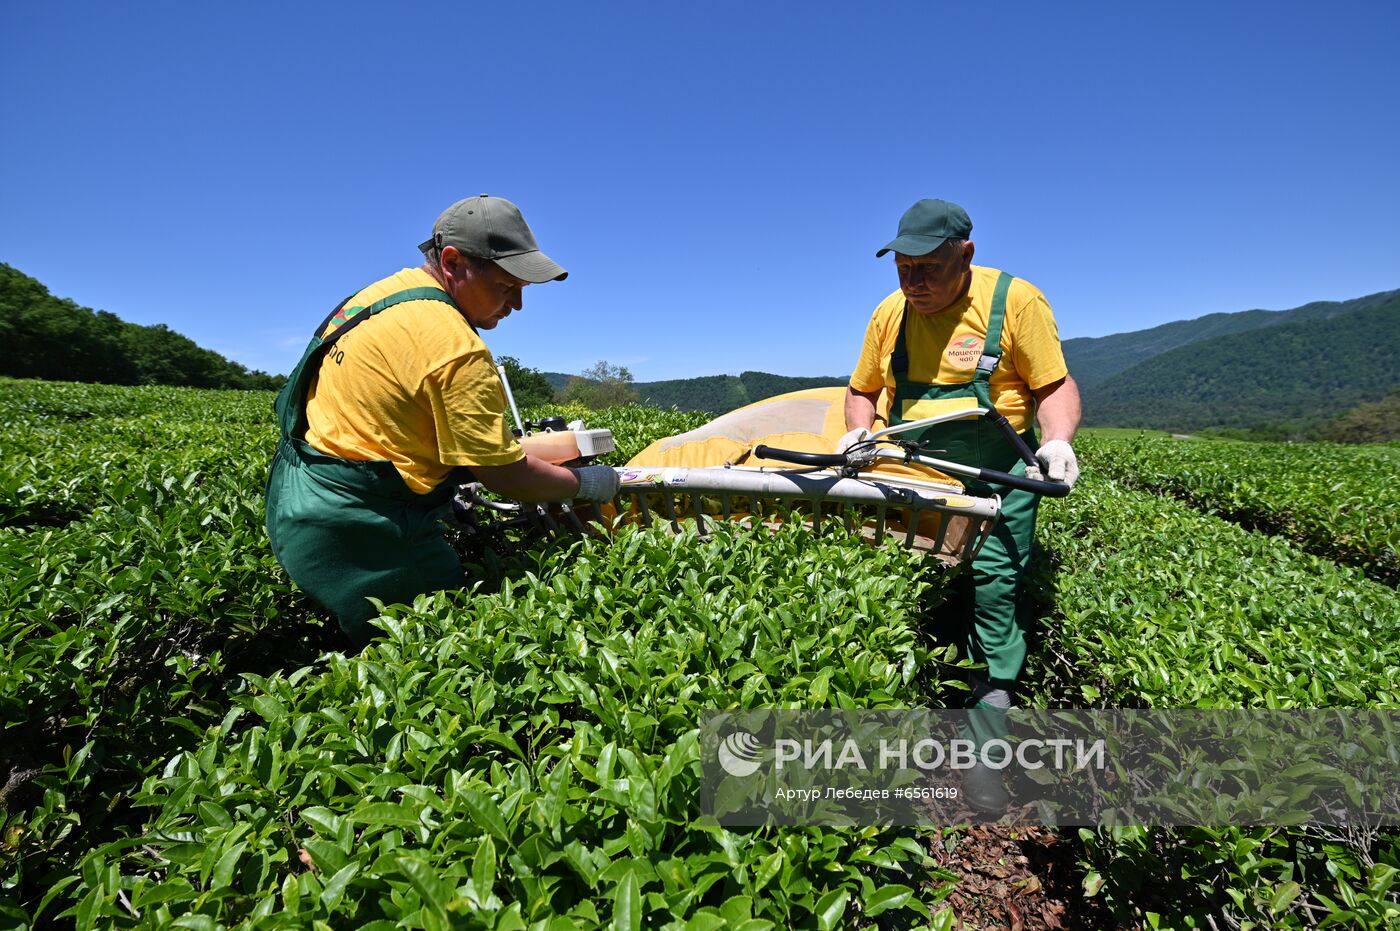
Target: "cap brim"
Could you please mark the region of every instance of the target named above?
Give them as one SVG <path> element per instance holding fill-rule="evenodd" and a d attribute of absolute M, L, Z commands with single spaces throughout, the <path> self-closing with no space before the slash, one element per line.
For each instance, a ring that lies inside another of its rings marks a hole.
<path fill-rule="evenodd" d="M 527 282 L 538 283 L 565 279 L 569 273 L 539 250 L 512 255 L 495 257 L 494 261 L 512 275 Z"/>
<path fill-rule="evenodd" d="M 891 251 L 907 255 L 919 256 L 931 253 L 945 242 L 947 238 L 910 235 L 905 235 L 896 238 L 876 253 L 876 257 L 881 257 Z"/>

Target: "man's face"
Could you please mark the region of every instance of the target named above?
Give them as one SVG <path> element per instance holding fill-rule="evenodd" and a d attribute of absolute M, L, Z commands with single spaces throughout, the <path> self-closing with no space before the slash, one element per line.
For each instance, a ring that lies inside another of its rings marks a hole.
<path fill-rule="evenodd" d="M 478 329 L 492 329 L 512 311 L 523 307 L 523 289 L 528 283 L 510 274 L 493 261 L 462 256 L 449 246 L 442 255 L 442 265 L 452 298 L 470 322 Z"/>
<path fill-rule="evenodd" d="M 931 314 L 944 310 L 961 298 L 967 287 L 973 250 L 971 241 L 945 243 L 930 253 L 916 257 L 896 252 L 895 259 L 901 289 L 912 308 L 919 314 Z"/>

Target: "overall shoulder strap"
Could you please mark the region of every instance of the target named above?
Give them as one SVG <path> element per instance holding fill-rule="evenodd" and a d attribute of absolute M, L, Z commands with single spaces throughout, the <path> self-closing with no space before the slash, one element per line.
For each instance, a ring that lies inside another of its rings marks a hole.
<path fill-rule="evenodd" d="M 335 307 L 317 326 L 313 332 L 313 338 L 320 338 L 321 334 L 326 331 L 332 320 L 340 316 L 353 297 L 361 291 L 357 290 L 338 303 Z"/>
<path fill-rule="evenodd" d="M 1001 339 L 1005 314 L 1006 297 L 1014 277 L 1003 271 L 999 273 L 994 289 L 992 303 L 989 311 L 988 330 L 982 354 L 977 364 L 975 379 L 988 380 L 995 369 L 1002 354 Z"/>
<path fill-rule="evenodd" d="M 329 331 L 323 338 L 323 346 L 330 346 L 356 325 L 378 313 L 397 304 L 420 300 L 434 300 L 447 303 L 455 308 L 455 304 L 447 293 L 440 288 L 434 287 L 415 287 L 393 293 L 368 306 L 346 306 L 348 298 L 329 316 L 318 332 L 324 334 L 329 327 Z"/>
<path fill-rule="evenodd" d="M 444 290 L 432 287 L 419 287 L 396 292 L 366 307 L 346 306 L 354 295 L 348 297 L 331 313 L 317 330 L 302 359 L 279 394 L 274 404 L 284 439 L 303 436 L 306 428 L 305 413 L 306 396 L 310 385 L 319 370 L 320 361 L 335 342 L 357 324 L 394 305 L 415 300 L 440 300 L 456 307 Z M 319 336 L 328 327 L 334 327 L 323 339 Z"/>
<path fill-rule="evenodd" d="M 897 383 L 906 380 L 908 371 L 909 361 L 905 332 L 907 321 L 908 302 L 906 300 L 901 311 L 898 324 L 896 343 L 891 358 L 891 372 Z"/>

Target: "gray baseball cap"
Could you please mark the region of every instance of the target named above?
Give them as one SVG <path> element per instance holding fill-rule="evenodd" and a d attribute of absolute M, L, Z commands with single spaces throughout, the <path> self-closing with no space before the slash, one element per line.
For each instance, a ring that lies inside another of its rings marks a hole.
<path fill-rule="evenodd" d="M 540 251 L 532 232 L 515 204 L 502 198 L 482 194 L 455 202 L 441 214 L 434 225 L 432 238 L 418 246 L 424 253 L 450 245 L 467 255 L 491 260 L 516 277 L 534 284 L 567 278 L 567 271 Z"/>

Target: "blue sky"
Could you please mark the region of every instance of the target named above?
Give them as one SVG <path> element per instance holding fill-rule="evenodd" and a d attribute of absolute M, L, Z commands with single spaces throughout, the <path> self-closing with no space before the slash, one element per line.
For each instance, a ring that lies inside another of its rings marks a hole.
<path fill-rule="evenodd" d="M 578 371 L 600 358 L 628 366 L 640 381 L 757 369 L 798 376 L 849 372 L 871 309 L 896 284 L 890 258 L 873 258 L 910 202 L 929 195 L 961 202 L 974 220 L 978 259 L 1033 281 L 1047 293 L 1065 338 L 1120 332 L 1219 311 L 1285 307 L 1400 287 L 1400 80 L 1394 61 L 1400 3 L 706 3 L 702 4 L 8 3 L 0 8 L 0 259 L 41 280 L 55 293 L 143 324 L 161 322 L 256 369 L 287 372 L 316 322 L 348 291 L 409 264 L 439 211 L 458 197 L 487 192 L 517 201 L 546 251 L 572 271 L 568 281 L 527 288 L 525 309 L 486 336 L 493 350 L 545 370 Z"/>

